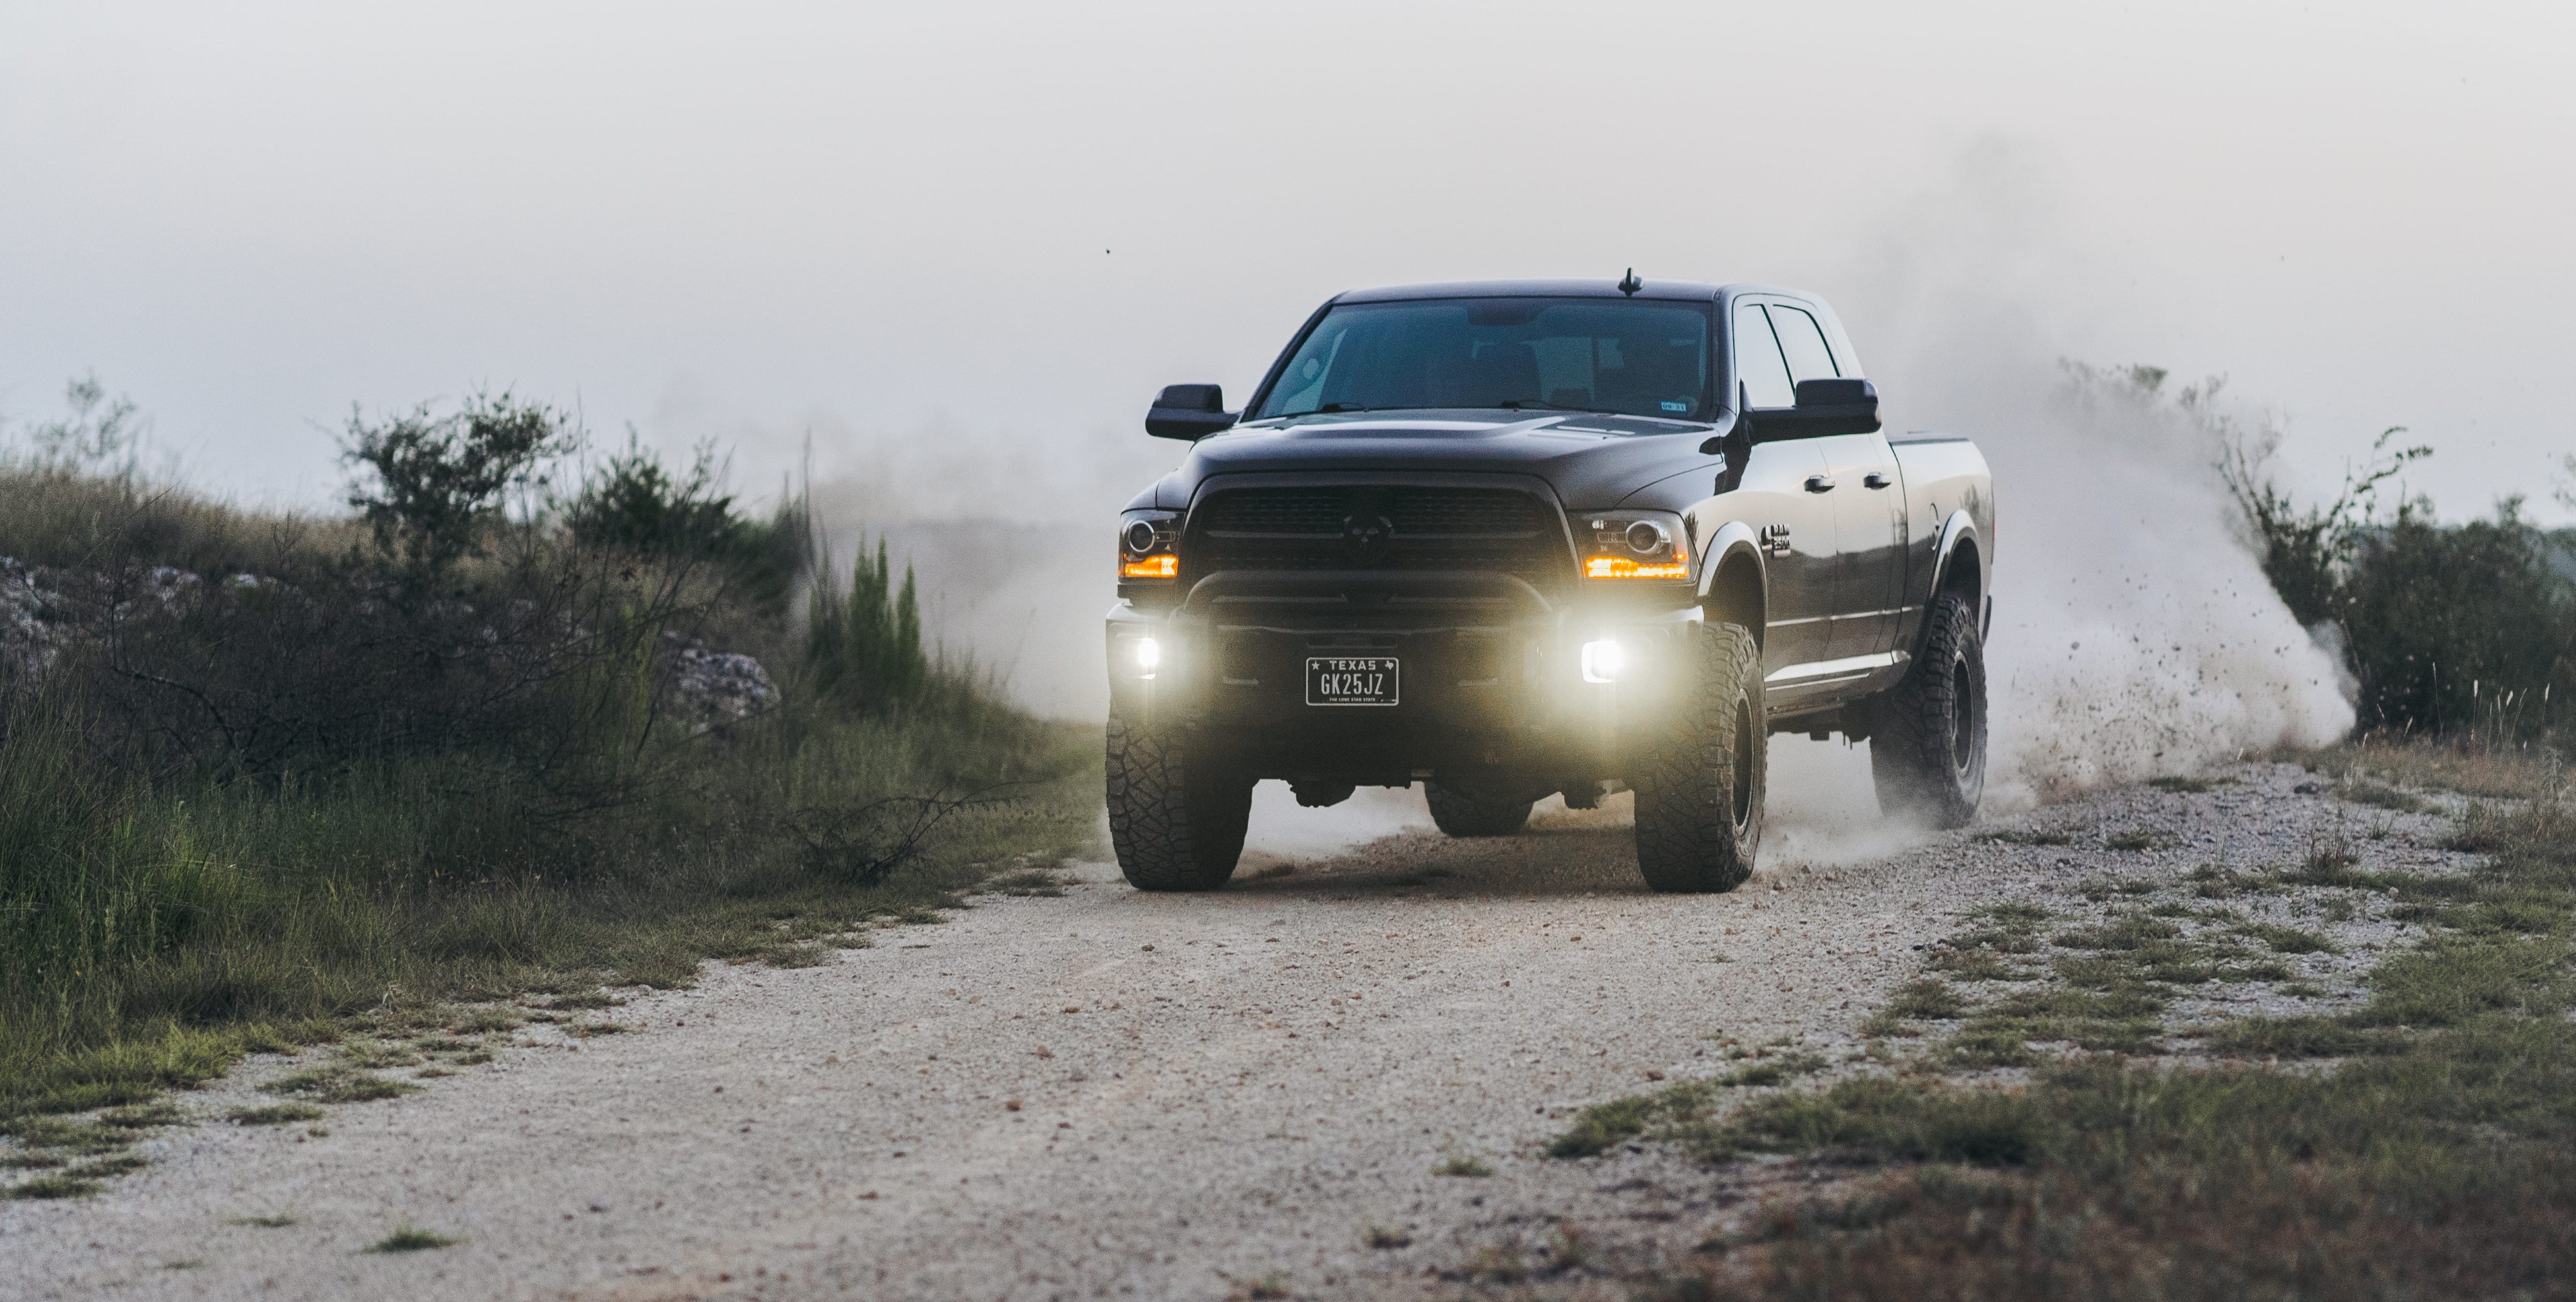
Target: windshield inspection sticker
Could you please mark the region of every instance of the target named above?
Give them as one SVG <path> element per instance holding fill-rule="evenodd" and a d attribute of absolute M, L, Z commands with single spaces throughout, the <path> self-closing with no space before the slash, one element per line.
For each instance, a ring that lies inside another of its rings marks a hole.
<path fill-rule="evenodd" d="M 1690 411 L 1690 404 L 1682 401 L 1662 400 L 1659 405 L 1662 410 L 1667 412 L 1684 413 Z"/>

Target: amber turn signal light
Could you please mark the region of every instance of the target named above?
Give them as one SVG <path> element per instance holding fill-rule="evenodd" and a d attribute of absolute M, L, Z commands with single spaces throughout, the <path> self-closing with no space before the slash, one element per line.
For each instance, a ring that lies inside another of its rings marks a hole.
<path fill-rule="evenodd" d="M 1641 561 L 1630 557 L 1597 555 L 1586 559 L 1584 572 L 1587 579 L 1652 579 L 1661 580 L 1684 579 L 1689 577 L 1689 565 L 1683 561 Z"/>
<path fill-rule="evenodd" d="M 1177 577 L 1178 567 L 1177 555 L 1163 553 L 1135 559 L 1123 560 L 1121 568 L 1121 577 L 1133 579 L 1168 579 Z"/>

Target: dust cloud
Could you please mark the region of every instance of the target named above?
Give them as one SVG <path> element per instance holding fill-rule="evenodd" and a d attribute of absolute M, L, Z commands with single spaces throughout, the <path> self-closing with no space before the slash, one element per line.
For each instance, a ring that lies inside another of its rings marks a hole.
<path fill-rule="evenodd" d="M 1910 198 L 1837 297 L 1887 402 L 1889 430 L 1938 428 L 1974 437 L 1994 469 L 1999 516 L 1994 543 L 1994 617 L 1987 644 L 1992 709 L 1988 809 L 2006 810 L 2288 745 L 2324 745 L 2354 723 L 2337 661 L 2299 626 L 2265 580 L 2215 468 L 2219 447 L 2207 406 L 2196 415 L 2161 376 L 2071 364 L 2091 318 L 2142 310 L 2121 284 L 2124 272 L 2067 243 L 2043 166 L 2011 147 L 1990 143 L 1964 155 L 1946 188 Z"/>
<path fill-rule="evenodd" d="M 2092 316 L 2123 311 L 2118 276 L 2057 236 L 2042 167 L 1991 145 L 1966 154 L 1946 188 L 1911 197 L 1850 264 L 1801 276 L 1838 304 L 1885 399 L 1890 432 L 1933 428 L 1974 437 L 1994 467 L 2000 515 L 1995 542 L 1995 615 L 1987 646 L 1992 702 L 1988 809 L 1997 813 L 2287 745 L 2325 744 L 2352 726 L 2336 660 L 2298 626 L 2263 578 L 2216 474 L 2211 428 L 2175 399 L 2177 387 L 2069 365 Z M 872 461 L 817 485 L 818 504 L 847 547 L 860 521 L 881 530 L 921 574 L 929 620 L 952 653 L 971 654 L 1031 710 L 1095 720 L 1107 707 L 1100 617 L 1115 599 L 1110 560 L 1113 512 L 1185 451 L 1131 427 L 1057 439 L 941 430 L 926 438 L 866 441 Z M 1864 747 L 1785 736 L 1773 740 L 1770 862 L 1842 863 L 1892 852 L 1915 834 L 1879 819 Z M 1264 783 L 1253 815 L 1256 850 L 1285 857 L 1325 853 L 1429 822 L 1419 792 L 1368 792 L 1332 810 L 1299 809 L 1282 784 Z"/>

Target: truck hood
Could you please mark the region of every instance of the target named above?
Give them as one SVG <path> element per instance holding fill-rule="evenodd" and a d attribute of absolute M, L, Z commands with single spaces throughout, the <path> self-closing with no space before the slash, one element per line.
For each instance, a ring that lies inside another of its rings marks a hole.
<path fill-rule="evenodd" d="M 1732 428 L 1731 411 L 1714 424 L 1588 413 L 1469 410 L 1314 415 L 1251 423 L 1198 441 L 1182 465 L 1130 504 L 1130 508 L 1185 509 L 1208 480 L 1224 475 L 1329 471 L 1508 474 L 1543 479 L 1569 510 L 1609 509 L 1649 484 L 1692 470 L 1717 468 L 1722 458 L 1699 450 L 1705 441 Z"/>

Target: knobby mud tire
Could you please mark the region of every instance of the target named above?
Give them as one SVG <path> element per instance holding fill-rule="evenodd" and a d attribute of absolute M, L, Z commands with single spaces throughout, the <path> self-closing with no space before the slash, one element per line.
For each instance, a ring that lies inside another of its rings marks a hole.
<path fill-rule="evenodd" d="M 1108 721 L 1106 795 L 1113 850 L 1124 875 L 1135 888 L 1151 891 L 1208 891 L 1224 886 L 1234 872 L 1244 843 L 1254 779 L 1221 762 L 1194 758 L 1185 736 L 1111 716 Z"/>
<path fill-rule="evenodd" d="M 1426 784 L 1426 799 L 1435 824 L 1445 834 L 1452 837 L 1491 837 L 1517 834 L 1525 828 L 1535 802 L 1532 798 L 1497 797 L 1455 790 L 1435 780 Z"/>
<path fill-rule="evenodd" d="M 1903 680 L 1878 700 L 1872 712 L 1871 764 L 1882 814 L 1945 829 L 1961 827 L 1973 820 L 1981 800 L 1987 761 L 1987 681 L 1975 609 L 1964 597 L 1948 595 L 1935 600 L 1922 653 Z"/>
<path fill-rule="evenodd" d="M 1691 650 L 1692 677 L 1669 722 L 1652 737 L 1627 780 L 1635 792 L 1635 843 L 1640 870 L 1651 889 L 1666 893 L 1730 892 L 1753 872 L 1763 827 L 1768 735 L 1759 649 L 1748 630 L 1730 623 L 1703 624 Z"/>

